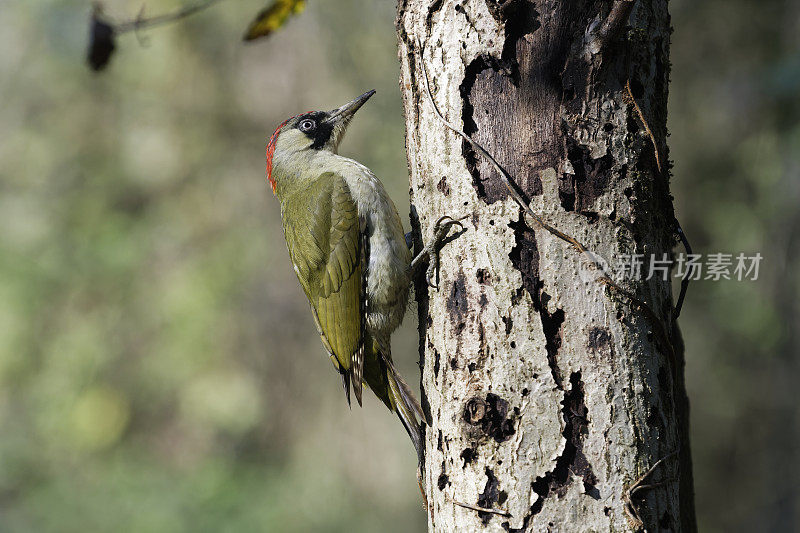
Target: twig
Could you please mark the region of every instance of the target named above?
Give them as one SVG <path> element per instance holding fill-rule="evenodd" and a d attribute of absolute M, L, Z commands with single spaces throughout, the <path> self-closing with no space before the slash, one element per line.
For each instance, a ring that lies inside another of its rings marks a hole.
<path fill-rule="evenodd" d="M 601 24 L 597 18 L 592 22 L 587 30 L 584 40 L 584 54 L 587 59 L 595 55 L 602 53 L 610 42 L 618 37 L 628 20 L 631 12 L 635 4 L 635 0 L 615 0 L 609 13 L 605 20 Z"/>
<path fill-rule="evenodd" d="M 634 493 L 644 490 L 648 490 L 660 487 L 665 485 L 671 480 L 666 480 L 661 482 L 649 484 L 644 484 L 648 477 L 652 475 L 658 466 L 662 464 L 667 459 L 677 454 L 677 449 L 657 461 L 625 491 L 623 496 L 625 512 L 638 528 L 643 528 L 644 524 L 633 502 Z"/>
<path fill-rule="evenodd" d="M 641 108 L 634 97 L 630 85 L 630 79 L 628 79 L 625 86 L 627 97 L 633 106 L 652 143 L 657 167 L 659 175 L 663 176 L 663 171 L 658 144 Z M 673 321 L 678 319 L 688 288 L 690 281 L 689 277 L 684 277 L 681 282 L 681 286 L 678 301 L 673 312 Z M 675 219 L 676 232 L 684 247 L 688 255 L 692 254 L 691 247 L 677 219 Z"/>
<path fill-rule="evenodd" d="M 584 253 L 588 250 L 577 240 L 545 222 L 543 218 L 535 212 L 526 203 L 521 193 L 517 190 L 517 186 L 513 183 L 509 174 L 493 157 L 488 151 L 464 132 L 446 120 L 439 110 L 432 95 L 429 85 L 428 75 L 424 63 L 424 49 L 418 40 L 420 51 L 421 66 L 425 83 L 425 88 L 435 114 L 444 125 L 467 141 L 475 150 L 488 159 L 501 176 L 503 183 L 519 206 L 531 216 L 539 226 L 561 239 L 572 245 L 579 252 Z M 602 270 L 602 268 L 597 261 L 592 259 L 592 262 Z"/>
<path fill-rule="evenodd" d="M 641 109 L 633 95 L 630 84 L 630 78 L 626 82 L 625 88 L 628 96 L 637 113 L 638 117 L 643 125 L 652 143 L 657 167 L 659 174 L 663 176 L 663 172 L 658 144 L 652 131 Z"/>
<path fill-rule="evenodd" d="M 597 38 L 599 41 L 601 50 L 612 40 L 618 36 L 621 30 L 627 22 L 630 14 L 635 4 L 635 0 L 615 0 L 610 13 L 597 32 Z"/>
<path fill-rule="evenodd" d="M 137 17 L 130 21 L 118 24 L 114 26 L 115 31 L 118 35 L 132 31 L 153 27 L 170 23 L 187 17 L 193 14 L 208 8 L 222 0 L 206 0 L 195 4 L 184 7 L 174 12 L 156 16 L 149 18 L 143 18 L 144 6 Z"/>
<path fill-rule="evenodd" d="M 681 281 L 681 286 L 679 296 L 673 314 L 673 320 L 677 320 L 680 314 L 687 290 L 690 282 L 690 278 L 684 274 L 684 277 Z M 692 249 L 687 238 L 684 233 L 680 224 L 676 218 L 675 222 L 676 226 L 676 231 L 684 247 L 687 256 L 692 256 Z"/>
<path fill-rule="evenodd" d="M 610 278 L 603 267 L 591 252 L 581 243 L 576 239 L 562 232 L 549 224 L 526 203 L 508 173 L 493 157 L 487 150 L 460 129 L 448 122 L 438 109 L 430 89 L 428 76 L 424 61 L 424 48 L 418 39 L 417 44 L 420 51 L 420 63 L 427 95 L 432 105 L 435 114 L 444 125 L 464 139 L 477 151 L 489 160 L 501 177 L 503 183 L 515 201 L 539 226 L 560 239 L 568 243 L 579 252 L 587 256 L 591 265 L 604 274 L 597 281 L 625 296 L 640 308 L 653 324 L 668 353 L 673 371 L 676 371 L 675 353 L 663 324 L 653 310 L 643 301 L 619 285 Z"/>
<path fill-rule="evenodd" d="M 424 480 L 421 469 L 422 463 L 421 461 L 418 465 L 416 474 L 418 485 L 422 498 L 423 507 L 427 514 L 433 510 L 429 508 L 429 503 L 427 497 L 424 486 Z"/>
<path fill-rule="evenodd" d="M 104 70 L 107 66 L 116 49 L 116 39 L 119 35 L 133 31 L 140 45 L 144 46 L 146 42 L 139 34 L 139 30 L 169 23 L 182 19 L 207 8 L 222 0 L 207 0 L 185 7 L 174 12 L 150 18 L 144 18 L 145 4 L 142 5 L 135 19 L 118 24 L 113 23 L 105 17 L 102 3 L 98 0 L 94 2 L 90 20 L 90 36 L 86 59 L 91 69 L 97 72 Z"/>
<path fill-rule="evenodd" d="M 502 510 L 477 506 L 457 501 L 457 500 L 450 498 L 453 503 L 458 506 L 479 512 L 482 512 L 494 514 L 506 517 L 510 517 L 511 515 L 509 512 Z"/>

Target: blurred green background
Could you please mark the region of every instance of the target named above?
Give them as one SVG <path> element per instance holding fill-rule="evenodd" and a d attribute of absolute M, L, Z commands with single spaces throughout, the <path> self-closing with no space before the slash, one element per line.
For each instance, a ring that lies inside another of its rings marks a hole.
<path fill-rule="evenodd" d="M 383 180 L 402 213 L 408 213 L 407 182 L 392 0 L 319 0 L 269 40 L 244 46 L 239 39 L 263 0 L 226 1 L 179 24 L 143 33 L 141 47 L 132 33 L 124 37 L 107 73 L 94 76 L 84 64 L 89 8 L 86 0 L 0 0 L 0 532 L 138 531 L 421 531 L 426 523 L 415 481 L 415 458 L 401 425 L 371 398 L 349 413 L 337 378 L 324 355 L 304 299 L 290 267 L 280 227 L 278 207 L 264 181 L 264 140 L 284 117 L 306 110 L 333 107 L 372 87 L 379 91 L 354 123 L 342 150 L 371 167 Z M 761 252 L 764 257 L 759 282 L 699 282 L 692 285 L 681 322 L 686 344 L 698 515 L 701 531 L 797 531 L 800 526 L 800 412 L 797 405 L 800 254 L 800 4 L 787 0 L 674 0 L 670 121 L 676 210 L 697 252 Z M 414 375 L 416 344 L 412 311 L 393 346 L 405 374 Z M 118 21 L 136 16 L 142 0 L 107 0 L 107 12 Z M 181 5 L 172 0 L 146 4 L 152 15 Z"/>

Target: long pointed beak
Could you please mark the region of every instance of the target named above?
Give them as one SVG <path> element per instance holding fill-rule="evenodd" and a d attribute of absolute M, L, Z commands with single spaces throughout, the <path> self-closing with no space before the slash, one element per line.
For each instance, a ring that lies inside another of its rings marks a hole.
<path fill-rule="evenodd" d="M 338 108 L 328 112 L 328 116 L 323 123 L 328 124 L 331 128 L 331 135 L 329 143 L 331 149 L 335 154 L 338 149 L 339 144 L 344 136 L 348 125 L 350 121 L 356 112 L 376 91 L 371 89 L 348 103 Z"/>
<path fill-rule="evenodd" d="M 376 91 L 374 89 L 364 93 L 346 104 L 336 109 L 330 111 L 326 122 L 333 123 L 339 123 L 344 122 L 345 125 L 352 117 L 355 113 Z"/>

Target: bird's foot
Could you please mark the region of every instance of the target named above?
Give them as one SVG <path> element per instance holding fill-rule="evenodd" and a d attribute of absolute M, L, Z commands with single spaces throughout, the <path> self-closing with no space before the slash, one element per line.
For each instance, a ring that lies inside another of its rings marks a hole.
<path fill-rule="evenodd" d="M 425 279 L 427 284 L 431 287 L 438 288 L 439 276 L 439 253 L 441 249 L 446 243 L 460 235 L 465 229 L 461 221 L 466 219 L 467 216 L 456 219 L 446 215 L 439 218 L 435 224 L 433 238 L 413 260 L 411 264 L 411 273 L 413 279 L 419 272 L 423 264 L 427 264 Z M 454 226 L 458 228 L 457 234 L 450 236 L 450 231 Z"/>

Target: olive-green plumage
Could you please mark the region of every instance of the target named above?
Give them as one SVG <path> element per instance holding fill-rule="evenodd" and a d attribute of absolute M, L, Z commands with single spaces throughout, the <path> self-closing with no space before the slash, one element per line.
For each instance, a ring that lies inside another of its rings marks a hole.
<path fill-rule="evenodd" d="M 344 179 L 338 174 L 327 172 L 310 182 L 307 188 L 288 195 L 282 202 L 282 216 L 284 232 L 291 259 L 302 287 L 309 300 L 323 342 L 337 370 L 350 372 L 363 350 L 362 259 L 362 240 L 357 209 Z M 354 377 L 354 386 L 357 390 L 358 377 Z M 352 373 L 361 375 L 360 369 Z"/>
<path fill-rule="evenodd" d="M 309 301 L 320 336 L 334 366 L 341 375 L 348 401 L 350 385 L 360 405 L 362 401 L 362 383 L 366 383 L 388 408 L 397 413 L 421 456 L 421 430 L 416 416 L 422 416 L 419 404 L 394 368 L 391 357 L 390 336 L 400 323 L 407 305 L 410 280 L 411 253 L 406 244 L 399 215 L 380 182 L 366 167 L 335 152 L 353 113 L 372 95 L 372 91 L 333 111 L 307 113 L 288 120 L 272 135 L 267 150 L 267 173 L 276 196 L 280 200 L 284 234 L 297 277 Z"/>

